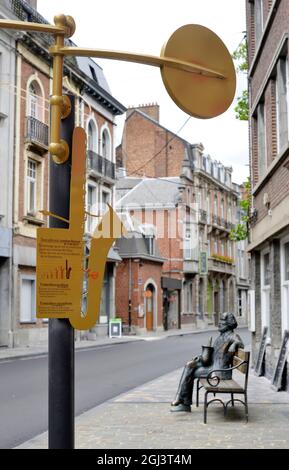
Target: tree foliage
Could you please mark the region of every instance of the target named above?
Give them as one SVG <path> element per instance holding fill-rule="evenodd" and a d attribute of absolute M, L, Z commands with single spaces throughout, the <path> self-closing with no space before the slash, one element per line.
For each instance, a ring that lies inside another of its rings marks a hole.
<path fill-rule="evenodd" d="M 249 229 L 250 206 L 251 200 L 251 186 L 249 177 L 244 184 L 245 192 L 245 197 L 240 201 L 241 215 L 241 222 L 233 229 L 231 231 L 229 236 L 231 240 L 236 241 L 240 241 L 248 239 Z"/>
<path fill-rule="evenodd" d="M 247 45 L 247 41 L 245 36 L 235 51 L 233 52 L 232 57 L 236 64 L 236 71 L 240 73 L 246 73 L 247 75 L 248 69 L 248 62 Z M 237 99 L 237 105 L 234 109 L 236 114 L 236 118 L 242 121 L 248 121 L 249 116 L 248 95 L 248 90 L 244 90 L 241 95 Z"/>

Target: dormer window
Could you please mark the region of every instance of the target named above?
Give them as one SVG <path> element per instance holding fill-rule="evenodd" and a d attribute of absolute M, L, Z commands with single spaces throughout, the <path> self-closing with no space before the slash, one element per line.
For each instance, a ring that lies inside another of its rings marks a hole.
<path fill-rule="evenodd" d="M 152 236 L 146 236 L 145 239 L 146 247 L 147 245 L 148 254 L 153 256 L 154 254 L 155 256 L 155 238 Z"/>

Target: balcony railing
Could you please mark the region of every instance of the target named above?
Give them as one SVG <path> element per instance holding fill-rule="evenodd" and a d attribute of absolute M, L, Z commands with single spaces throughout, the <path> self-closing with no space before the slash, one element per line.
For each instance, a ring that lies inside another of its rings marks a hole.
<path fill-rule="evenodd" d="M 203 224 L 207 224 L 207 212 L 204 210 L 200 209 L 199 212 L 199 222 Z"/>
<path fill-rule="evenodd" d="M 31 116 L 27 116 L 27 129 L 26 136 L 27 140 L 37 143 L 47 148 L 48 146 L 48 140 L 49 130 L 48 125 L 42 122 Z"/>
<path fill-rule="evenodd" d="M 235 226 L 234 224 L 214 214 L 212 216 L 212 224 L 224 230 L 224 229 L 227 231 L 231 231 Z"/>
<path fill-rule="evenodd" d="M 88 150 L 87 154 L 88 164 L 88 169 L 97 173 L 103 177 L 106 177 L 114 180 L 115 178 L 116 171 L 115 170 L 115 164 L 104 157 L 101 156 L 95 152 L 91 150 Z"/>

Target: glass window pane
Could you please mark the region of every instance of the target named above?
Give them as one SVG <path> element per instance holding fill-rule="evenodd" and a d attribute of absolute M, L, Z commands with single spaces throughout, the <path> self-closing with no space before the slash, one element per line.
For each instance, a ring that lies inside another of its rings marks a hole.
<path fill-rule="evenodd" d="M 264 285 L 270 285 L 270 264 L 269 253 L 266 253 L 264 256 L 264 275 L 263 279 L 264 281 Z"/>
<path fill-rule="evenodd" d="M 289 242 L 284 245 L 285 257 L 285 276 L 284 276 L 286 281 L 289 280 Z"/>

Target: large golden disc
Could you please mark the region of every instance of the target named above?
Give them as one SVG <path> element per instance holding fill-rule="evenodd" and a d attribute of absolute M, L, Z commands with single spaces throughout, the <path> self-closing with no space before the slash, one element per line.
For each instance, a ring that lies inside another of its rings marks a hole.
<path fill-rule="evenodd" d="M 178 69 L 165 65 L 161 66 L 161 72 L 164 84 L 169 94 L 176 104 L 184 111 L 194 117 L 205 119 L 215 117 L 226 111 L 232 102 L 235 94 L 236 84 L 236 78 L 234 65 L 231 56 L 223 42 L 214 32 L 203 26 L 191 24 L 183 26 L 174 32 L 162 49 L 161 53 L 161 57 L 172 58 L 183 61 L 194 63 L 211 70 L 221 73 L 226 78 L 218 78 L 206 72 L 199 72 L 193 73 Z"/>

